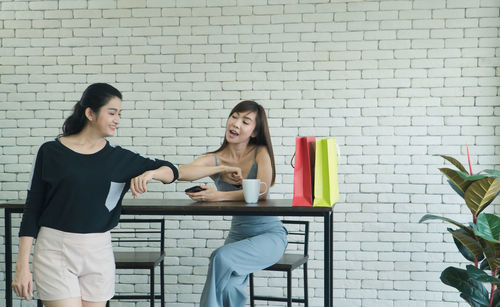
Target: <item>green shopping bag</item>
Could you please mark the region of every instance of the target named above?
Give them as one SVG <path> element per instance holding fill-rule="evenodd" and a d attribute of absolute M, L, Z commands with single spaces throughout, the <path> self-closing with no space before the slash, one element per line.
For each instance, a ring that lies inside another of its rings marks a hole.
<path fill-rule="evenodd" d="M 314 188 L 314 206 L 333 206 L 339 199 L 337 166 L 337 146 L 336 139 L 330 138 L 326 138 L 324 139 L 320 139 L 316 141 Z"/>

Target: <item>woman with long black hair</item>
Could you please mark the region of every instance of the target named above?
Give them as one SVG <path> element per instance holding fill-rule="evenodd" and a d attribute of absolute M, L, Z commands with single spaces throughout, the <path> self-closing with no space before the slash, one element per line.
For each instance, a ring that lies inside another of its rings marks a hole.
<path fill-rule="evenodd" d="M 274 184 L 276 173 L 272 145 L 266 116 L 264 108 L 254 101 L 242 101 L 232 109 L 227 120 L 224 141 L 220 148 L 213 152 L 205 154 L 189 164 L 181 166 L 179 180 L 195 180 L 209 176 L 214 180 L 216 189 L 206 185 L 200 185 L 204 190 L 199 192 L 187 193 L 192 200 L 203 201 L 244 200 L 241 184 L 243 178 L 252 179 L 259 179 L 270 187 Z M 278 217 L 274 216 L 233 216 L 230 230 L 224 245 L 213 252 L 210 258 L 208 274 L 200 301 L 200 307 L 243 307 L 247 299 L 246 287 L 249 274 L 267 267 L 277 262 L 283 254 L 287 244 L 286 231 Z M 261 189 L 261 199 L 267 199 L 267 193 Z"/>
<path fill-rule="evenodd" d="M 175 181 L 179 171 L 170 162 L 148 158 L 118 146 L 111 146 L 105 137 L 113 136 L 119 123 L 122 106 L 122 94 L 110 84 L 96 83 L 87 87 L 80 100 L 75 104 L 73 114 L 66 119 L 62 127 L 63 133 L 54 140 L 42 144 L 36 156 L 19 233 L 19 250 L 12 287 L 16 294 L 29 300 L 33 295 L 33 283 L 29 265 L 29 259 L 33 242 L 36 237 L 33 259 L 34 277 L 39 297 L 47 307 L 102 307 L 114 294 L 115 265 L 111 243 L 110 230 L 117 225 L 121 211 L 121 202 L 129 187 L 134 191 L 145 190 L 147 182 L 153 179 L 166 183 Z"/>

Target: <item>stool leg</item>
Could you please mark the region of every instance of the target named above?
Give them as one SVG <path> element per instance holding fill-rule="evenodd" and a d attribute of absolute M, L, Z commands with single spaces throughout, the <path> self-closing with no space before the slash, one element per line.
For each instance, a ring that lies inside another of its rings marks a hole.
<path fill-rule="evenodd" d="M 153 267 L 150 271 L 150 306 L 153 307 L 154 307 L 155 294 L 154 291 L 154 269 Z"/>
<path fill-rule="evenodd" d="M 304 297 L 305 301 L 304 306 L 306 307 L 310 306 L 308 304 L 308 277 L 307 268 L 307 264 L 306 262 L 303 266 L 304 270 L 304 275 L 303 273 L 304 279 Z"/>
<path fill-rule="evenodd" d="M 290 270 L 288 271 L 287 272 L 287 305 L 288 307 L 292 307 L 292 271 Z"/>
<path fill-rule="evenodd" d="M 255 306 L 254 297 L 254 284 L 253 273 L 251 273 L 250 276 L 250 306 L 253 307 Z"/>
<path fill-rule="evenodd" d="M 165 293 L 164 289 L 165 285 L 164 276 L 164 260 L 162 260 L 160 265 L 160 277 L 161 287 L 160 285 L 161 291 L 161 307 L 165 307 Z"/>

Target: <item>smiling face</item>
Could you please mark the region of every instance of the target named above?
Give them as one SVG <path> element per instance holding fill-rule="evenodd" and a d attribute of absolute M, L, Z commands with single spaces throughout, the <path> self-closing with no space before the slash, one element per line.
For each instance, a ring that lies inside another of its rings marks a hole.
<path fill-rule="evenodd" d="M 97 113 L 92 112 L 88 107 L 87 116 L 90 122 L 91 127 L 99 132 L 103 137 L 110 136 L 114 136 L 116 128 L 120 122 L 121 111 L 122 107 L 122 103 L 121 99 L 117 97 L 114 97 L 109 100 L 109 102 L 101 107 Z"/>
<path fill-rule="evenodd" d="M 256 137 L 254 132 L 256 124 L 256 112 L 246 111 L 248 112 L 235 112 L 231 114 L 227 121 L 226 126 L 226 140 L 230 143 L 248 143 L 251 137 Z"/>

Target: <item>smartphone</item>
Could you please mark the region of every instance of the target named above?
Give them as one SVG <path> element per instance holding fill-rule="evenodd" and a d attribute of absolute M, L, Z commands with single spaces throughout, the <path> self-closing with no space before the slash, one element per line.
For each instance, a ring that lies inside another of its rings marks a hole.
<path fill-rule="evenodd" d="M 194 186 L 189 188 L 184 191 L 187 193 L 194 193 L 199 192 L 204 190 L 206 190 L 201 187 L 202 186 L 196 185 L 198 186 Z"/>

